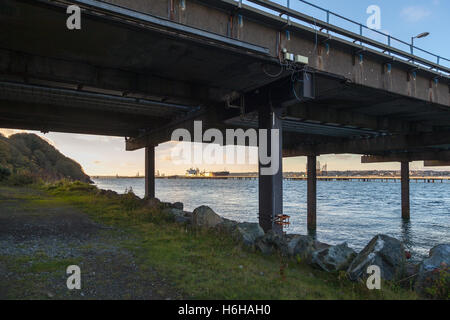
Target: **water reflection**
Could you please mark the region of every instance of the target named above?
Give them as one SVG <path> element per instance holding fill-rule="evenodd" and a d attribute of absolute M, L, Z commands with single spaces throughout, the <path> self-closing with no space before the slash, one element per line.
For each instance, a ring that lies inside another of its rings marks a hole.
<path fill-rule="evenodd" d="M 409 219 L 402 219 L 401 222 L 401 240 L 404 244 L 406 249 L 411 250 L 413 246 L 412 235 L 412 227 L 411 220 Z"/>
<path fill-rule="evenodd" d="M 357 250 L 363 249 L 376 234 L 387 234 L 404 242 L 407 249 L 415 256 L 426 256 L 430 248 L 449 239 L 450 231 L 450 192 L 450 184 L 415 183 L 411 185 L 411 221 L 401 221 L 401 200 L 398 184 L 390 183 L 346 182 L 318 182 L 318 195 L 317 231 L 307 233 L 307 186 L 305 181 L 283 181 L 283 212 L 291 216 L 291 225 L 286 233 L 309 234 L 321 242 L 336 244 L 347 242 L 349 246 Z M 230 180 L 185 180 L 157 179 L 156 184 L 156 196 L 161 200 L 167 202 L 182 201 L 186 211 L 193 211 L 197 206 L 208 205 L 221 216 L 238 221 L 258 222 L 258 181 Z M 144 179 L 100 179 L 95 180 L 99 187 L 123 193 L 126 188 L 131 186 L 138 196 L 144 196 Z"/>
<path fill-rule="evenodd" d="M 317 229 L 308 229 L 307 232 L 308 232 L 308 236 L 312 237 L 315 240 L 317 240 Z"/>

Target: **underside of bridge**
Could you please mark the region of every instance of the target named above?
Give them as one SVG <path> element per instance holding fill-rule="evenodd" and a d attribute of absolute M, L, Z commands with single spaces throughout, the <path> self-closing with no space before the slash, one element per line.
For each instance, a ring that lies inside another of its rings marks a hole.
<path fill-rule="evenodd" d="M 5 0 L 0 3 L 0 28 L 8 31 L 0 33 L 0 127 L 8 128 L 118 136 L 126 137 L 126 150 L 146 149 L 146 195 L 154 197 L 154 147 L 170 140 L 173 130 L 183 128 L 193 132 L 195 119 L 203 121 L 203 129 L 214 128 L 221 130 L 241 128 L 280 129 L 283 157 L 308 156 L 308 227 L 314 229 L 316 225 L 316 157 L 320 155 L 350 153 L 363 155 L 362 162 L 402 162 L 402 210 L 404 218 L 409 218 L 409 162 L 422 160 L 443 162 L 450 161 L 450 111 L 449 68 L 430 63 L 431 67 L 412 63 L 421 58 L 400 59 L 396 56 L 366 47 L 356 42 L 331 37 L 324 31 L 318 31 L 251 7 L 241 6 L 235 1 L 137 1 L 95 1 Z M 282 214 L 282 170 L 272 176 L 260 176 L 259 189 L 260 204 L 259 217 L 264 230 L 280 229 L 274 222 L 276 216 Z M 67 30 L 67 4 L 78 4 L 82 9 L 82 30 Z M 283 50 L 307 58 L 307 63 L 296 63 L 286 60 Z"/>

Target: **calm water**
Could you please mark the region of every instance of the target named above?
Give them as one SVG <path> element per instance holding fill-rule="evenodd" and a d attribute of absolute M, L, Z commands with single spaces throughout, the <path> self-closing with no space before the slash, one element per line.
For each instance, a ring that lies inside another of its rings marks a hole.
<path fill-rule="evenodd" d="M 360 251 L 374 235 L 381 233 L 392 236 L 404 242 L 415 258 L 427 255 L 430 248 L 438 244 L 450 242 L 450 183 L 411 183 L 411 221 L 405 224 L 401 218 L 400 183 L 388 182 L 318 182 L 317 215 L 317 240 L 336 245 L 345 241 L 353 248 Z M 254 180 L 176 180 L 156 179 L 156 196 L 163 201 L 171 202 L 180 201 L 184 203 L 186 210 L 191 211 L 201 205 L 208 205 L 221 216 L 239 221 L 257 222 L 258 202 L 258 182 Z M 291 227 L 285 231 L 292 233 L 306 234 L 306 181 L 284 181 L 284 213 L 291 215 Z M 101 188 L 123 193 L 127 187 L 132 187 L 135 193 L 142 197 L 144 193 L 144 179 L 95 179 L 96 184 Z"/>

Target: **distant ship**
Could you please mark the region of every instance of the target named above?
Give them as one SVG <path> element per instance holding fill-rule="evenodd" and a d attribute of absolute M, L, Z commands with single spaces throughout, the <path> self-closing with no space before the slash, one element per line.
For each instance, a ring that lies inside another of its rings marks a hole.
<path fill-rule="evenodd" d="M 197 167 L 196 169 L 191 168 L 187 170 L 186 171 L 186 176 L 198 176 L 200 175 L 200 171 Z"/>
<path fill-rule="evenodd" d="M 211 172 L 200 171 L 198 168 L 194 169 L 195 168 L 191 168 L 187 170 L 186 171 L 186 176 L 189 177 L 220 177 L 229 176 L 230 174 L 230 172 L 229 171 Z"/>
<path fill-rule="evenodd" d="M 213 172 L 211 173 L 213 177 L 228 176 L 230 175 L 230 172 L 228 171 L 222 171 L 218 172 Z"/>

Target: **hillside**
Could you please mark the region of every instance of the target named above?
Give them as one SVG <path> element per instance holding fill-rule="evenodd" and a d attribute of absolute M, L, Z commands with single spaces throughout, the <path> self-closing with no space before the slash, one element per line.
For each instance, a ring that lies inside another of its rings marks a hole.
<path fill-rule="evenodd" d="M 85 182 L 91 182 L 89 176 L 85 174 L 80 164 L 60 153 L 57 149 L 35 134 L 20 133 L 12 135 L 8 138 L 0 134 L 0 181 L 4 177 L 11 175 L 21 175 L 37 177 L 47 180 L 57 180 L 64 179 L 75 180 Z"/>

